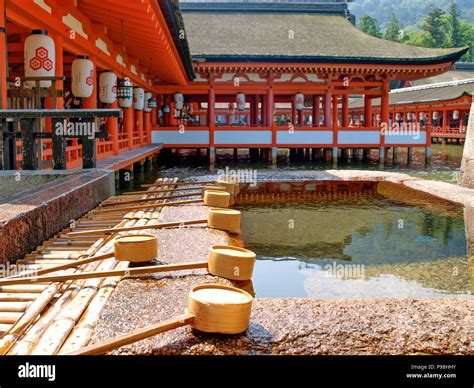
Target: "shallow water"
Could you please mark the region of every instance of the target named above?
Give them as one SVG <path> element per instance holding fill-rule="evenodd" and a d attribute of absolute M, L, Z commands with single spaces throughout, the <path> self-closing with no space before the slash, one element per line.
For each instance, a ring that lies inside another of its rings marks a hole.
<path fill-rule="evenodd" d="M 472 279 L 469 279 L 469 262 L 467 256 L 463 212 L 459 207 L 442 205 L 436 210 L 409 206 L 386 199 L 362 199 L 356 202 L 340 201 L 304 204 L 252 205 L 242 206 L 242 235 L 246 247 L 256 252 L 258 257 L 253 278 L 257 297 L 310 297 L 328 299 L 336 298 L 421 297 L 450 297 L 471 295 Z"/>
<path fill-rule="evenodd" d="M 265 162 L 251 163 L 245 150 L 241 150 L 238 162 L 233 160 L 231 150 L 220 150 L 216 165 L 212 170 L 203 158 L 198 158 L 194 155 L 177 155 L 174 160 L 151 171 L 136 174 L 129 187 L 120 189 L 119 193 L 127 191 L 139 190 L 141 184 L 154 182 L 157 178 L 176 177 L 183 179 L 193 177 L 200 177 L 204 179 L 214 179 L 219 170 L 227 167 L 231 169 L 250 169 L 255 170 L 258 180 L 271 179 L 311 179 L 311 175 L 316 172 L 334 168 L 331 163 L 311 162 L 299 162 L 289 163 L 283 151 L 279 153 L 278 164 L 275 168 Z M 354 161 L 341 160 L 336 169 L 369 170 L 399 172 L 426 179 L 430 179 L 453 183 L 457 183 L 459 175 L 463 149 L 461 145 L 449 145 L 443 146 L 434 143 L 432 147 L 432 156 L 430 165 L 424 165 L 424 151 L 416 148 L 413 157 L 413 162 L 409 167 L 406 163 L 406 150 L 400 148 L 399 155 L 399 163 L 394 166 L 393 161 L 389 158 L 384 167 L 380 169 L 376 156 L 376 152 L 372 153 L 375 158 L 365 163 Z"/>

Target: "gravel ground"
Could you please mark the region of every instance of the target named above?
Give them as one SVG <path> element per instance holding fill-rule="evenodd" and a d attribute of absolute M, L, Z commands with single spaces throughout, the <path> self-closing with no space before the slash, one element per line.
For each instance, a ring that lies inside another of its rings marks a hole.
<path fill-rule="evenodd" d="M 254 301 L 250 327 L 245 334 L 234 336 L 215 335 L 200 333 L 188 327 L 178 329 L 118 349 L 111 354 L 189 354 L 193 355 L 258 354 L 313 355 L 324 354 L 474 354 L 474 299 L 419 300 L 395 298 L 372 300 L 348 300 L 286 299 L 258 299 Z M 187 295 L 190 289 L 198 285 L 213 283 L 232 285 L 230 281 L 209 275 L 204 269 L 184 272 L 126 279 L 121 282 L 107 305 L 93 336 L 91 344 L 182 314 L 187 305 Z M 215 244 L 226 244 L 230 240 L 227 234 L 198 226 L 188 228 L 154 231 L 159 237 L 159 254 L 162 262 L 173 263 L 206 259 L 209 247 Z M 163 209 L 162 221 L 170 221 L 206 218 L 207 210 L 201 206 L 184 206 Z M 252 284 L 234 284 L 252 293 Z"/>

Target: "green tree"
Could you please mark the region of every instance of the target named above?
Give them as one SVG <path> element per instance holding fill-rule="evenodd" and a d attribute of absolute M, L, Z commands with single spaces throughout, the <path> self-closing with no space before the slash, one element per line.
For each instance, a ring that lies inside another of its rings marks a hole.
<path fill-rule="evenodd" d="M 403 36 L 402 43 L 414 46 L 426 47 L 430 48 L 435 47 L 435 42 L 432 36 L 426 31 L 410 31 L 406 30 L 408 31 L 403 31 Z"/>
<path fill-rule="evenodd" d="M 373 18 L 366 14 L 360 18 L 359 25 L 360 30 L 369 35 L 376 37 L 381 38 L 382 36 L 377 19 Z"/>
<path fill-rule="evenodd" d="M 468 23 L 470 22 L 460 21 L 460 46 L 465 47 L 469 46 L 470 48 L 469 52 L 463 56 L 462 61 L 471 62 L 474 60 L 474 24 Z"/>
<path fill-rule="evenodd" d="M 445 12 L 441 8 L 433 7 L 427 17 L 422 21 L 421 26 L 421 30 L 427 32 L 431 37 L 433 39 L 434 45 L 433 47 L 442 47 L 445 42 L 446 36 L 446 16 Z"/>
<path fill-rule="evenodd" d="M 387 28 L 384 35 L 384 39 L 396 42 L 399 42 L 400 38 L 399 36 L 400 34 L 400 27 L 399 22 L 394 13 L 392 13 L 392 17 L 390 23 Z"/>
<path fill-rule="evenodd" d="M 445 44 L 446 47 L 461 47 L 461 35 L 459 17 L 457 8 L 457 4 L 455 0 L 451 1 L 450 11 L 448 17 L 449 30 L 447 40 Z"/>

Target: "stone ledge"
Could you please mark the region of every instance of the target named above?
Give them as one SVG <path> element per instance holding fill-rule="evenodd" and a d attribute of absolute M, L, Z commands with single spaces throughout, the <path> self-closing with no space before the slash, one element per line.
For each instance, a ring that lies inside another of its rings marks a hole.
<path fill-rule="evenodd" d="M 57 180 L 40 187 L 35 191 L 29 191 L 11 201 L 0 205 L 0 250 L 0 263 L 17 260 L 33 250 L 44 241 L 68 225 L 74 219 L 79 217 L 113 194 L 115 190 L 114 172 L 102 170 L 89 170 L 79 174 L 74 174 Z"/>

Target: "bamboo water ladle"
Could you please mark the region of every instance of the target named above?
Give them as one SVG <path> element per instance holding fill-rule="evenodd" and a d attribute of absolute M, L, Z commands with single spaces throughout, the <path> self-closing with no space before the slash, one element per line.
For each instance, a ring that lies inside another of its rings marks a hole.
<path fill-rule="evenodd" d="M 204 206 L 223 207 L 229 207 L 231 198 L 231 194 L 225 191 L 217 190 L 207 190 L 203 193 L 199 192 L 195 193 L 185 194 L 177 196 L 167 196 L 155 198 L 147 198 L 124 201 L 115 201 L 102 204 L 106 209 L 97 210 L 96 213 L 102 214 L 105 213 L 113 213 L 121 211 L 128 211 L 136 209 L 143 208 L 142 205 L 132 206 L 120 206 L 123 205 L 129 205 L 150 202 L 156 202 L 157 200 L 174 199 L 204 195 L 199 199 L 194 200 L 197 202 L 204 202 Z M 164 206 L 165 204 L 155 204 L 155 206 L 162 205 Z M 194 202 L 185 202 L 189 204 Z M 169 206 L 169 202 L 165 205 Z M 178 202 L 172 202 L 175 204 Z M 151 203 L 149 205 L 153 207 Z"/>
<path fill-rule="evenodd" d="M 191 187 L 186 189 L 189 190 L 204 189 L 209 185 L 214 186 L 223 187 L 223 189 L 231 194 L 238 194 L 239 190 L 239 183 L 234 183 L 223 181 L 218 181 L 216 182 L 209 182 L 203 185 L 196 187 Z M 159 190 L 136 191 L 134 192 L 124 193 L 124 195 L 140 195 L 145 194 L 162 193 L 170 190 L 163 190 L 157 189 Z M 172 191 L 176 189 L 170 189 Z M 180 188 L 175 190 L 181 190 Z"/>
<path fill-rule="evenodd" d="M 1 279 L 0 278 L 0 282 L 9 279 L 17 279 L 32 276 L 36 276 L 67 269 L 76 267 L 82 265 L 114 257 L 114 252 L 110 252 L 105 254 L 94 256 L 84 258 L 72 261 L 69 263 L 43 269 L 30 271 L 14 275 Z"/>
<path fill-rule="evenodd" d="M 198 196 L 202 194 L 200 190 L 199 192 L 188 193 L 175 196 L 167 196 L 148 198 L 144 198 L 128 200 L 121 201 L 119 200 L 114 200 L 109 202 L 105 202 L 100 206 L 105 207 L 110 207 L 120 205 L 137 203 L 150 202 L 162 200 L 182 198 L 189 197 Z"/>
<path fill-rule="evenodd" d="M 106 234 L 141 230 L 154 229 L 174 228 L 192 225 L 205 224 L 207 223 L 210 228 L 222 230 L 234 233 L 238 233 L 240 226 L 240 218 L 241 212 L 233 209 L 218 209 L 210 208 L 207 219 L 190 220 L 158 224 L 154 225 L 147 225 L 127 227 L 117 228 L 111 228 L 91 230 L 76 232 L 69 232 L 67 237 L 77 237 L 91 235 L 97 236 Z"/>
<path fill-rule="evenodd" d="M 171 183 L 161 183 L 155 184 L 157 183 L 151 184 L 142 184 L 141 187 L 146 188 L 154 187 L 173 186 L 178 186 L 187 185 L 191 186 L 196 185 L 213 184 L 216 183 L 216 180 L 212 180 L 210 181 L 192 181 L 186 182 L 186 181 Z"/>
<path fill-rule="evenodd" d="M 216 276 L 232 280 L 251 280 L 252 278 L 256 255 L 251 251 L 237 247 L 216 245 L 211 248 L 208 261 L 161 265 L 131 268 L 120 270 L 95 271 L 58 275 L 53 275 L 0 279 L 0 286 L 39 283 L 58 282 L 85 279 L 135 275 L 139 275 L 195 269 L 207 269 L 210 274 Z M 58 267 L 52 271 L 63 269 Z"/>
<path fill-rule="evenodd" d="M 169 193 L 185 191 L 198 190 L 198 188 L 202 192 L 208 189 L 215 190 L 221 190 L 225 191 L 225 187 L 220 185 L 214 184 L 206 184 L 206 185 L 195 187 L 170 189 L 162 190 L 137 191 L 124 193 L 121 196 L 113 198 L 119 198 L 123 197 L 125 198 L 129 197 L 145 195 L 150 194 Z"/>
<path fill-rule="evenodd" d="M 209 333 L 239 334 L 247 330 L 249 325 L 253 299 L 251 295 L 244 291 L 233 287 L 218 285 L 206 285 L 193 288 L 188 297 L 188 307 L 186 313 L 177 317 L 132 332 L 79 350 L 67 355 L 100 355 L 129 344 L 181 327 L 189 325 L 196 330 Z"/>

